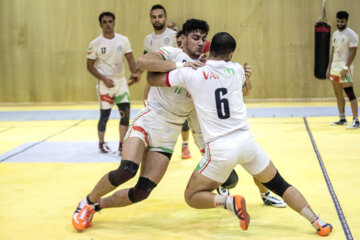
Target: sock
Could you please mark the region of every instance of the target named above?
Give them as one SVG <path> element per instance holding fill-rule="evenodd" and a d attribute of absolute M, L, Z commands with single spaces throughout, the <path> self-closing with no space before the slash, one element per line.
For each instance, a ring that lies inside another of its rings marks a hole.
<path fill-rule="evenodd" d="M 215 207 L 218 207 L 225 208 L 226 200 L 226 196 L 219 195 L 215 195 L 214 201 L 215 205 Z"/>
<path fill-rule="evenodd" d="M 94 209 L 97 213 L 98 212 L 102 209 L 100 205 L 100 201 L 102 199 L 99 199 L 99 201 L 95 204 Z"/>
<path fill-rule="evenodd" d="M 310 206 L 307 206 L 305 207 L 301 210 L 300 214 L 306 218 L 310 223 L 313 223 L 318 217 L 311 208 Z"/>
<path fill-rule="evenodd" d="M 342 114 L 339 115 L 340 120 L 346 120 L 345 114 L 344 113 Z"/>
<path fill-rule="evenodd" d="M 317 223 L 321 226 L 327 225 L 326 224 L 323 220 L 318 217 L 316 220 L 315 218 L 316 222 L 312 222 L 312 226 L 317 230 L 319 230 L 319 225 L 318 227 Z"/>
<path fill-rule="evenodd" d="M 233 199 L 235 198 L 231 197 L 226 197 L 225 207 L 223 208 L 227 209 L 232 212 L 235 212 L 234 207 L 234 201 Z"/>

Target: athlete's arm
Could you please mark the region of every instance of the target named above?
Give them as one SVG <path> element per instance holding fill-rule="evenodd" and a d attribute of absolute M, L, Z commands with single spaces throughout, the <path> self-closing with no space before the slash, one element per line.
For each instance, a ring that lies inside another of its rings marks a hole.
<path fill-rule="evenodd" d="M 350 67 L 356 55 L 357 48 L 356 47 L 353 47 L 349 48 L 349 53 L 347 61 L 345 65 L 348 69 Z M 340 73 L 341 74 L 341 78 L 344 79 L 347 75 L 348 70 L 346 69 L 342 69 Z"/>
<path fill-rule="evenodd" d="M 167 72 L 176 69 L 176 63 L 174 62 L 164 60 L 162 56 L 159 52 L 155 51 L 146 54 L 142 56 L 138 59 L 137 65 L 140 69 L 153 72 Z"/>
<path fill-rule="evenodd" d="M 330 58 L 329 56 L 329 61 L 326 73 L 326 77 L 329 81 L 330 79 L 330 72 L 331 66 L 333 59 L 334 51 L 334 47 L 332 47 L 331 49 Z"/>
<path fill-rule="evenodd" d="M 148 72 L 147 75 L 147 80 L 150 86 L 166 87 L 170 87 L 167 82 L 167 79 L 168 73 L 154 72 Z"/>
<path fill-rule="evenodd" d="M 246 79 L 244 84 L 242 88 L 243 96 L 244 96 L 248 95 L 251 89 L 252 89 L 252 85 L 250 79 L 252 71 L 252 67 L 246 63 L 245 62 L 244 67 Z"/>
<path fill-rule="evenodd" d="M 136 67 L 136 62 L 135 60 L 132 52 L 128 53 L 126 53 L 125 56 L 128 63 L 128 66 L 131 73 L 131 75 L 129 79 L 130 80 L 128 84 L 130 86 L 135 83 L 139 82 L 139 81 L 141 78 L 142 71 L 138 70 Z"/>
<path fill-rule="evenodd" d="M 105 75 L 100 74 L 94 66 L 95 62 L 95 60 L 89 59 L 87 59 L 87 68 L 90 73 L 95 77 L 100 80 L 103 81 L 106 86 L 110 88 L 115 86 L 113 80 L 104 76 Z"/>

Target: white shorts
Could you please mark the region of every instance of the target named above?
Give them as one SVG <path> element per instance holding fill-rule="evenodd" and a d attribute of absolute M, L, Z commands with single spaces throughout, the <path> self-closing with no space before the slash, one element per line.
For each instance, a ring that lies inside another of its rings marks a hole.
<path fill-rule="evenodd" d="M 130 96 L 126 80 L 126 78 L 124 77 L 120 79 L 113 79 L 115 83 L 115 87 L 109 88 L 105 85 L 103 81 L 98 80 L 97 89 L 98 97 L 100 104 L 100 109 L 111 109 L 113 106 L 115 102 L 115 104 L 124 103 L 129 103 L 130 101 Z"/>
<path fill-rule="evenodd" d="M 333 68 L 332 66 L 330 73 L 330 80 L 335 81 L 333 82 L 345 83 L 349 83 L 353 82 L 353 66 L 349 66 L 351 67 L 347 70 L 347 74 L 345 78 L 343 79 L 341 79 L 341 75 L 340 73 L 342 70 L 342 68 Z"/>
<path fill-rule="evenodd" d="M 182 126 L 178 124 L 174 124 L 161 120 L 156 113 L 148 108 L 144 108 L 137 116 L 130 125 L 124 140 L 131 137 L 136 137 L 141 139 L 144 143 L 148 151 L 164 152 L 170 154 L 172 154 L 175 145 L 178 137 L 181 132 Z"/>
<path fill-rule="evenodd" d="M 237 164 L 241 164 L 244 169 L 251 175 L 255 175 L 261 172 L 268 166 L 270 159 L 258 143 L 254 139 L 249 129 L 244 131 L 238 131 L 223 137 L 221 137 L 207 144 L 205 148 L 205 154 L 199 164 L 197 165 L 196 170 L 201 174 L 215 181 L 222 183 L 226 181 L 230 174 Z"/>

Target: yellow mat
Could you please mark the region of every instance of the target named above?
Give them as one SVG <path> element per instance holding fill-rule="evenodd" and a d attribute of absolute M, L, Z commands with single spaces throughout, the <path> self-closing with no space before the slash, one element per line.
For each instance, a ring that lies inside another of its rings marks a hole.
<path fill-rule="evenodd" d="M 230 192 L 245 195 L 252 222 L 247 232 L 242 231 L 235 216 L 221 209 L 199 210 L 188 207 L 184 201 L 183 194 L 188 178 L 201 157 L 191 138 L 191 145 L 192 160 L 180 160 L 180 139 L 179 139 L 169 168 L 163 180 L 147 200 L 128 207 L 113 209 L 106 209 L 95 215 L 92 228 L 80 233 L 74 230 L 71 224 L 71 216 L 77 204 L 92 188 L 99 178 L 109 171 L 118 167 L 118 163 L 14 163 L 6 162 L 0 163 L 0 239 L 29 239 L 33 240 L 48 239 L 107 239 L 168 239 L 312 239 L 319 239 L 311 225 L 300 215 L 289 208 L 279 209 L 263 205 L 256 187 L 251 178 L 241 167 L 236 167 L 240 180 L 236 188 Z M 307 132 L 302 118 L 250 118 L 251 129 L 255 137 L 272 159 L 284 178 L 302 192 L 316 212 L 321 214 L 322 219 L 333 224 L 334 229 L 328 239 L 346 239 Z M 328 117 L 308 118 L 309 125 L 349 226 L 355 239 L 360 239 L 360 206 L 357 201 L 360 197 L 360 164 L 360 151 L 358 145 L 360 134 L 359 130 L 349 131 L 342 127 L 330 127 L 329 123 L 333 118 Z M 31 122 L 0 122 L 0 155 L 24 143 L 40 141 L 73 125 L 79 121 L 35 121 Z M 96 120 L 86 120 L 46 141 L 96 141 Z M 106 139 L 116 141 L 118 137 L 117 127 L 118 121 L 110 119 Z M 131 188 L 136 182 L 135 178 L 122 186 Z"/>

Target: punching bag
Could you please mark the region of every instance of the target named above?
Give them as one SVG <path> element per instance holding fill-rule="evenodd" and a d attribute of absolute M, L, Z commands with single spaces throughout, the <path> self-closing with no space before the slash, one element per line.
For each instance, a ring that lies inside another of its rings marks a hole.
<path fill-rule="evenodd" d="M 329 60 L 330 41 L 331 27 L 327 23 L 323 22 L 317 22 L 315 25 L 315 60 L 314 73 L 316 78 L 321 79 L 326 79 L 326 71 L 328 66 Z"/>

